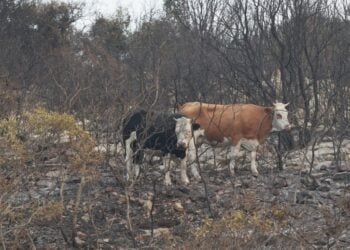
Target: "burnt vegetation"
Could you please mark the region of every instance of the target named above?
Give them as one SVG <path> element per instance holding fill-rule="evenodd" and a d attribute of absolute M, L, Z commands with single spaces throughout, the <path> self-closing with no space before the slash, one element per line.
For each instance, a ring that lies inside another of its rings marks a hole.
<path fill-rule="evenodd" d="M 95 16 L 90 27 L 81 28 L 78 24 L 84 17 L 84 3 L 63 4 L 57 1 L 0 0 L 0 249 L 112 248 L 239 249 L 284 249 L 341 248 L 350 245 L 350 198 L 348 194 L 350 182 L 350 4 L 344 0 L 164 0 L 162 11 L 149 10 L 135 23 L 126 10 L 118 9 L 112 17 Z M 222 104 L 247 103 L 269 106 L 277 100 L 289 104 L 289 119 L 293 125 L 292 131 L 272 133 L 266 143 L 259 148 L 258 156 L 260 176 L 256 179 L 249 174 L 249 157 L 240 158 L 236 176 L 230 176 L 225 152 L 216 152 L 204 147 L 196 149 L 201 180 L 185 186 L 180 183 L 178 171 L 173 172 L 175 182 L 172 187 L 164 187 L 160 159 L 146 151 L 139 179 L 127 180 L 121 131 L 123 121 L 134 111 L 140 109 L 173 113 L 179 105 L 191 101 Z"/>

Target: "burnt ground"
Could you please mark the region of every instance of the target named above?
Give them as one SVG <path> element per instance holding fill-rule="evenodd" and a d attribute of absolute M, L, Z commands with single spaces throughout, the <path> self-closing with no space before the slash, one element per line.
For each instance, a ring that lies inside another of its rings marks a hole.
<path fill-rule="evenodd" d="M 230 176 L 224 160 L 215 162 L 211 158 L 201 157 L 202 174 L 206 183 L 192 181 L 190 185 L 184 186 L 179 183 L 179 171 L 173 171 L 173 187 L 165 187 L 162 182 L 163 176 L 156 163 L 146 168 L 130 190 L 129 211 L 128 209 L 123 175 L 125 171 L 121 160 L 112 159 L 109 164 L 92 167 L 95 176 L 84 185 L 79 206 L 76 205 L 77 195 L 81 181 L 80 175 L 68 174 L 62 189 L 62 170 L 53 164 L 44 167 L 40 176 L 31 176 L 28 172 L 25 187 L 9 198 L 12 206 L 36 215 L 29 220 L 26 214 L 20 216 L 26 217 L 25 223 L 15 216 L 12 220 L 5 220 L 2 226 L 2 247 L 49 249 L 75 248 L 124 249 L 136 248 L 157 249 L 179 248 L 184 249 L 230 249 L 235 248 L 240 249 L 343 249 L 350 248 L 350 198 L 349 194 L 350 174 L 349 162 L 343 162 L 340 166 L 326 160 L 332 156 L 325 143 L 317 148 L 318 156 L 310 177 L 309 167 L 303 164 L 302 151 L 294 152 L 288 156 L 286 168 L 282 171 L 276 169 L 274 160 L 267 161 L 263 154 L 258 159 L 259 178 L 251 177 L 248 159 L 239 160 L 236 176 Z M 53 206 L 41 213 L 29 210 L 34 203 L 45 205 L 58 203 L 63 196 L 64 209 Z M 349 142 L 344 146 L 345 150 L 350 146 Z M 62 211 L 56 215 L 57 209 Z M 128 225 L 130 221 L 132 230 Z"/>

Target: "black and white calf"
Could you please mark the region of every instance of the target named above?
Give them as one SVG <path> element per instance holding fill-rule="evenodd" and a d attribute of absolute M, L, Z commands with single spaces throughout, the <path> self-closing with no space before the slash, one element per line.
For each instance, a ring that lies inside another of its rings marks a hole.
<path fill-rule="evenodd" d="M 187 166 L 185 161 L 187 160 L 186 153 L 189 144 L 192 138 L 192 130 L 199 130 L 199 124 L 192 124 L 191 120 L 180 114 L 158 113 L 141 110 L 136 112 L 135 112 L 123 122 L 123 139 L 126 152 L 125 157 L 127 169 L 127 179 L 134 178 L 139 175 L 140 165 L 142 163 L 144 154 L 144 149 L 159 150 L 163 158 L 163 162 L 165 169 L 165 185 L 171 185 L 170 170 L 173 163 L 171 160 L 175 158 L 180 159 L 181 171 L 181 179 L 184 184 L 188 184 L 189 180 L 186 171 Z"/>

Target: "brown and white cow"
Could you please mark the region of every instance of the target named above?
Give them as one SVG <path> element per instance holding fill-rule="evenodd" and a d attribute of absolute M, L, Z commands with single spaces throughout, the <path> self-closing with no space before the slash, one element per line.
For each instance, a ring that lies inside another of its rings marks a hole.
<path fill-rule="evenodd" d="M 242 145 L 251 152 L 251 171 L 254 176 L 258 176 L 256 161 L 256 154 L 257 146 L 263 143 L 271 131 L 289 130 L 291 126 L 288 120 L 288 112 L 285 107 L 289 104 L 277 103 L 273 104 L 273 107 L 266 107 L 250 104 L 236 104 L 228 105 L 210 104 L 199 102 L 188 102 L 179 107 L 179 112 L 192 119 L 192 121 L 199 124 L 204 131 L 204 142 L 208 143 L 213 146 L 230 147 L 230 154 L 229 152 L 230 163 L 229 168 L 231 173 L 234 174 L 235 157 L 239 155 L 241 146 Z M 196 167 L 192 165 L 191 169 L 194 177 L 199 179 L 199 175 Z M 194 158 L 189 154 L 190 160 Z M 193 150 L 194 142 L 191 147 Z"/>

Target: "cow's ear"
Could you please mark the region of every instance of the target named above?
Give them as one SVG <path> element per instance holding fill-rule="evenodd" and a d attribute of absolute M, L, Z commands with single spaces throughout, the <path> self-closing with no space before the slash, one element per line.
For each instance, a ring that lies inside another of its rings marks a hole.
<path fill-rule="evenodd" d="M 176 110 L 179 112 L 180 110 L 181 112 L 182 106 L 181 104 L 177 104 L 176 106 Z"/>
<path fill-rule="evenodd" d="M 273 108 L 267 107 L 265 107 L 265 113 L 270 114 L 272 114 L 273 110 Z"/>
<path fill-rule="evenodd" d="M 193 123 L 192 126 L 192 130 L 194 130 L 194 131 L 199 129 L 200 127 L 201 126 L 197 123 Z"/>
<path fill-rule="evenodd" d="M 285 109 L 290 103 L 289 102 L 286 104 L 284 104 Z"/>

